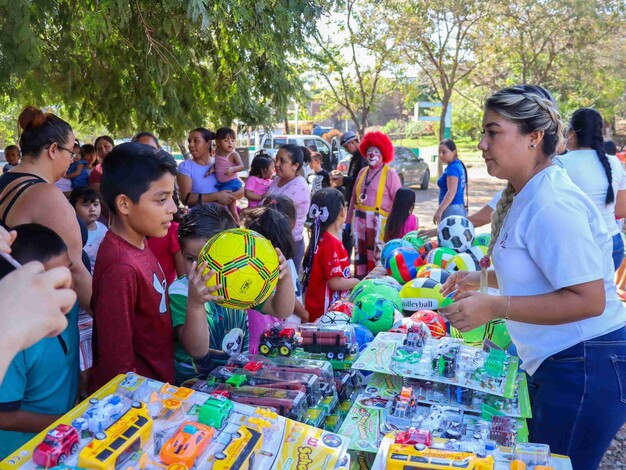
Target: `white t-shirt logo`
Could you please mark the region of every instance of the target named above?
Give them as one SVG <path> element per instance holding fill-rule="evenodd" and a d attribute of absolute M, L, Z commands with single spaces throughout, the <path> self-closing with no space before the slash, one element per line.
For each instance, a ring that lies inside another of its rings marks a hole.
<path fill-rule="evenodd" d="M 510 230 L 510 228 L 507 228 L 502 237 L 502 240 L 500 241 L 500 245 L 504 250 L 506 247 L 506 245 Z"/>
<path fill-rule="evenodd" d="M 153 286 L 158 293 L 161 294 L 161 299 L 159 308 L 159 312 L 162 314 L 167 313 L 167 309 L 165 293 L 166 287 L 166 281 L 164 280 L 160 282 L 156 274 L 157 273 L 153 273 Z"/>

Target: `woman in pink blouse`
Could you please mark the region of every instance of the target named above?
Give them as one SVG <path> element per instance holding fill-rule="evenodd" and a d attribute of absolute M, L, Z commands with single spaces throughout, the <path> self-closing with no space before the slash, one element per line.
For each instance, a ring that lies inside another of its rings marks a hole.
<path fill-rule="evenodd" d="M 282 195 L 291 199 L 295 206 L 297 215 L 295 225 L 292 232 L 295 243 L 295 253 L 293 259 L 297 270 L 300 272 L 304 251 L 303 230 L 309 209 L 310 201 L 310 190 L 304 177 L 298 175 L 298 171 L 302 168 L 304 156 L 302 150 L 299 146 L 292 144 L 288 144 L 280 147 L 276 157 L 275 168 L 276 177 L 273 181 L 268 191 L 268 197 Z"/>
<path fill-rule="evenodd" d="M 394 157 L 393 145 L 388 136 L 381 132 L 372 132 L 365 135 L 359 147 L 361 154 L 365 155 L 368 166 L 362 169 L 357 176 L 346 221 L 351 224 L 352 231 L 356 240 L 355 277 L 362 278 L 373 269 L 380 256 L 383 244 L 384 226 L 393 204 L 394 196 L 401 186 L 400 180 L 395 170 L 387 165 Z"/>

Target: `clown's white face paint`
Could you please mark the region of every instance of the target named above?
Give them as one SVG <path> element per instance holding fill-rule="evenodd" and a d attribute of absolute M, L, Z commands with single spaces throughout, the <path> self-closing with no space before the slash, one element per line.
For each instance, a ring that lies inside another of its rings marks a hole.
<path fill-rule="evenodd" d="M 367 149 L 366 154 L 366 159 L 369 166 L 373 167 L 377 167 L 382 161 L 382 153 L 378 147 L 372 146 Z"/>

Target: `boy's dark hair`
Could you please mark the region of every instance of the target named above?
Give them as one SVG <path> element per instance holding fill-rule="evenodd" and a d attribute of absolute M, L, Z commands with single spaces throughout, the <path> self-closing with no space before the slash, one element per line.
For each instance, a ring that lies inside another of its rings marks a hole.
<path fill-rule="evenodd" d="M 142 195 L 147 191 L 152 183 L 160 179 L 164 174 L 168 173 L 175 176 L 177 172 L 176 160 L 168 153 L 163 150 L 154 148 L 143 144 L 130 142 L 118 145 L 110 153 L 102 164 L 103 168 L 102 184 L 101 185 L 104 202 L 113 214 L 118 213 L 115 204 L 115 200 L 118 195 L 123 194 L 130 198 L 133 203 L 137 203 Z"/>
<path fill-rule="evenodd" d="M 73 189 L 70 195 L 69 200 L 70 203 L 74 208 L 78 202 L 84 202 L 91 203 L 97 200 L 99 201 L 100 197 L 99 193 L 92 188 L 86 187 L 78 187 Z"/>
<path fill-rule="evenodd" d="M 603 143 L 603 148 L 605 152 L 605 154 L 610 155 L 616 155 L 617 153 L 617 147 L 614 141 L 610 140 L 604 140 Z"/>
<path fill-rule="evenodd" d="M 415 192 L 411 189 L 407 188 L 400 188 L 396 193 L 394 197 L 392 208 L 387 219 L 385 227 L 384 241 L 386 242 L 392 239 L 399 238 L 403 227 L 410 213 L 411 209 L 414 205 L 416 200 Z"/>
<path fill-rule="evenodd" d="M 264 153 L 258 153 L 253 159 L 251 163 L 249 172 L 249 176 L 262 177 L 262 172 L 269 168 L 273 161 L 273 159 L 268 154 Z"/>
<path fill-rule="evenodd" d="M 71 126 L 65 121 L 52 113 L 46 113 L 39 109 L 32 106 L 27 106 L 21 113 L 18 119 L 19 126 L 22 130 L 19 141 L 22 154 L 37 158 L 42 150 L 53 143 L 67 147 L 69 143 L 67 140 L 69 134 L 72 130 Z"/>
<path fill-rule="evenodd" d="M 96 150 L 94 145 L 89 144 L 85 144 L 81 147 L 82 153 L 83 155 L 88 154 L 92 154 L 96 153 Z"/>
<path fill-rule="evenodd" d="M 311 199 L 311 206 L 309 212 L 309 217 L 313 219 L 313 223 L 309 229 L 310 242 L 305 253 L 303 260 L 303 277 L 302 284 L 303 292 L 305 292 L 308 285 L 313 264 L 313 258 L 322 235 L 338 218 L 342 207 L 346 206 L 342 193 L 338 190 L 334 188 L 323 188 L 316 192 Z"/>
<path fill-rule="evenodd" d="M 268 206 L 286 215 L 292 225 L 295 224 L 297 218 L 297 214 L 295 206 L 293 202 L 290 198 L 280 195 L 272 196 L 264 199 L 263 204 L 264 206 Z"/>
<path fill-rule="evenodd" d="M 64 241 L 56 232 L 45 226 L 34 223 L 17 225 L 14 229 L 17 233 L 17 237 L 11 247 L 11 254 L 19 263 L 24 264 L 33 261 L 37 261 L 44 263 L 55 257 L 67 252 L 67 247 Z"/>
<path fill-rule="evenodd" d="M 236 139 L 236 133 L 230 128 L 226 127 L 222 127 L 217 130 L 215 134 L 215 139 L 218 140 L 222 140 L 228 138 Z"/>
<path fill-rule="evenodd" d="M 268 206 L 261 206 L 253 208 L 244 209 L 241 214 L 242 220 L 242 225 L 246 228 L 253 230 L 257 232 L 269 240 L 275 248 L 279 248 L 287 260 L 293 258 L 295 251 L 294 245 L 295 243 L 292 234 L 291 223 L 286 215 Z"/>
<path fill-rule="evenodd" d="M 5 150 L 5 153 L 12 150 L 17 150 L 19 154 L 19 150 L 18 146 L 13 144 L 14 145 L 9 145 L 5 147 L 4 152 Z"/>
<path fill-rule="evenodd" d="M 194 207 L 190 212 L 183 216 L 178 228 L 178 236 L 181 246 L 184 250 L 184 240 L 189 239 L 209 239 L 220 232 L 238 227 L 227 207 L 221 205 L 216 203 L 211 203 Z"/>

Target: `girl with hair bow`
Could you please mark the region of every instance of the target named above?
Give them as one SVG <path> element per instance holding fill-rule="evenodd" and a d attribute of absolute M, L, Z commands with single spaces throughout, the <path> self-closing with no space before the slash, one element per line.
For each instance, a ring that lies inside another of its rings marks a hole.
<path fill-rule="evenodd" d="M 359 281 L 351 276 L 350 265 L 348 254 L 342 243 L 339 233 L 346 219 L 346 207 L 341 192 L 333 188 L 324 188 L 315 193 L 312 198 L 312 203 L 309 210 L 309 216 L 313 222 L 309 230 L 310 238 L 310 243 L 305 254 L 303 265 L 304 270 L 303 287 L 305 298 L 305 307 L 309 314 L 309 321 L 313 322 L 323 315 L 331 304 L 343 296 L 348 295 L 350 291 Z"/>

